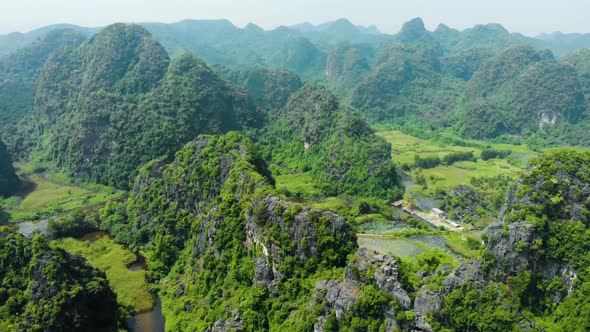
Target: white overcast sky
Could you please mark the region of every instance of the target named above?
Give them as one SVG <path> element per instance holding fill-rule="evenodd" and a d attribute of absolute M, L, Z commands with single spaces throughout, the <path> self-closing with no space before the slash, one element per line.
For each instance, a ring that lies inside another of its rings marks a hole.
<path fill-rule="evenodd" d="M 303 22 L 320 23 L 344 17 L 359 25 L 375 25 L 384 32 L 396 33 L 405 21 L 415 17 L 423 17 L 428 29 L 434 29 L 440 22 L 461 30 L 479 23 L 500 23 L 511 31 L 531 35 L 553 31 L 590 33 L 590 0 L 405 0 L 223 0 L 0 0 L 0 34 L 17 31 L 24 32 L 50 24 L 61 23 L 70 23 L 85 26 L 102 26 L 116 22 L 142 22 L 153 21 L 170 23 L 184 19 L 214 19 L 227 18 L 240 28 L 251 21 L 266 29 Z"/>

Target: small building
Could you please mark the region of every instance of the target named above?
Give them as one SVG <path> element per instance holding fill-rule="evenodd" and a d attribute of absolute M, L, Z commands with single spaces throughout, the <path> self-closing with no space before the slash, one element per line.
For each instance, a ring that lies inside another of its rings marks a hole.
<path fill-rule="evenodd" d="M 443 211 L 437 208 L 432 208 L 432 212 L 438 217 L 440 218 L 444 218 L 446 217 L 446 213 Z"/>
<path fill-rule="evenodd" d="M 457 223 L 451 220 L 446 220 L 449 224 L 456 228 L 460 227 L 460 224 Z"/>
<path fill-rule="evenodd" d="M 394 202 L 391 204 L 395 207 L 402 207 L 404 203 L 404 200 L 398 200 Z"/>

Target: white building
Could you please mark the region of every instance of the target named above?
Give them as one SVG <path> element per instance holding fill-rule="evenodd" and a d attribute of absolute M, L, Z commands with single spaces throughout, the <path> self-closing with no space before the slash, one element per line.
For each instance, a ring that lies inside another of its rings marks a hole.
<path fill-rule="evenodd" d="M 446 217 L 446 213 L 443 211 L 437 208 L 432 208 L 432 212 L 438 217 L 440 218 L 444 218 Z"/>

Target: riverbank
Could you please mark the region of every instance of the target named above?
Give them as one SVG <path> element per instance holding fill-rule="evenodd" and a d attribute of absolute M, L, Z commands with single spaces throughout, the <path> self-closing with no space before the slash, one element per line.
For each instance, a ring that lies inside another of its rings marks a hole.
<path fill-rule="evenodd" d="M 139 313 L 148 312 L 152 310 L 156 302 L 155 296 L 148 291 L 148 284 L 145 279 L 147 272 L 145 269 L 129 269 L 128 267 L 137 261 L 138 257 L 126 247 L 118 243 L 109 235 L 105 232 L 95 232 L 86 235 L 78 239 L 68 238 L 50 241 L 52 246 L 63 249 L 68 252 L 85 258 L 89 264 L 102 271 L 106 274 L 108 280 L 117 295 L 119 303 L 126 307 L 131 308 L 134 312 Z"/>

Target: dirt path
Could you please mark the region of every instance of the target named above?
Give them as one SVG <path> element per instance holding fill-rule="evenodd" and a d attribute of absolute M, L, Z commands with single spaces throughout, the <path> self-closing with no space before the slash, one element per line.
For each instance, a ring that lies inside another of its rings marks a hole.
<path fill-rule="evenodd" d="M 456 227 L 450 224 L 442 218 L 438 217 L 433 213 L 429 213 L 429 214 L 413 210 L 409 208 L 405 207 L 404 210 L 408 213 L 419 217 L 427 221 L 437 227 L 442 227 L 447 230 L 452 231 L 461 232 L 465 230 L 463 226 Z"/>
<path fill-rule="evenodd" d="M 362 238 L 390 238 L 394 236 L 395 235 L 387 234 L 374 234 L 360 233 L 356 233 L 357 237 Z"/>

